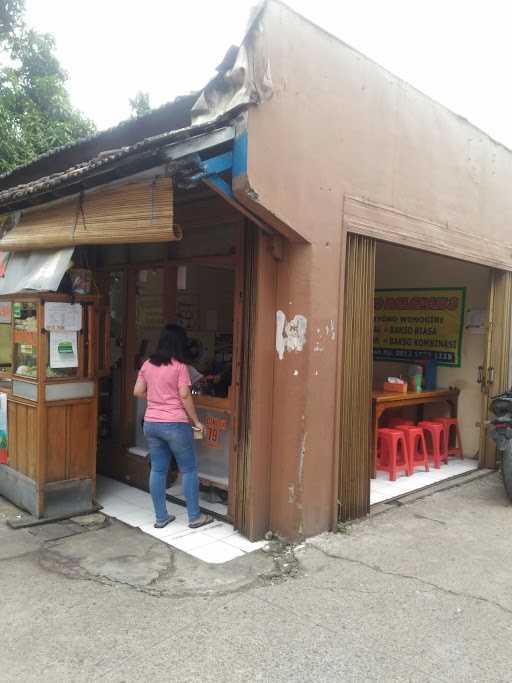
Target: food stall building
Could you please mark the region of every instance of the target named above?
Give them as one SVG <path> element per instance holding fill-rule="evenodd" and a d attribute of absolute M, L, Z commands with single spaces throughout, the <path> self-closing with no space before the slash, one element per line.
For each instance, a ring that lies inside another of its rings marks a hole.
<path fill-rule="evenodd" d="M 495 468 L 497 459 L 483 424 L 489 395 L 508 386 L 512 255 L 508 224 L 512 218 L 512 154 L 508 149 L 279 2 L 271 0 L 257 7 L 241 47 L 228 53 L 216 76 L 201 93 L 181 98 L 145 116 L 53 152 L 0 178 L 1 248 L 4 254 L 0 283 L 1 385 L 9 440 L 0 469 L 0 493 L 42 517 L 91 506 L 97 472 L 145 488 L 148 464 L 141 424 L 143 408 L 130 393 L 141 360 L 151 352 L 162 324 L 175 321 L 185 326 L 193 343 L 196 370 L 208 379 L 196 389 L 196 400 L 208 430 L 199 454 L 201 476 L 209 506 L 254 540 L 270 529 L 292 540 L 314 534 L 369 513 L 370 505 L 478 467 Z M 463 449 L 438 467 L 404 472 L 393 482 L 377 461 L 379 432 L 395 417 L 416 423 L 444 418 L 457 420 Z M 384 392 L 384 383 L 430 367 L 421 391 Z M 169 481 L 169 495 L 179 499 L 179 481 Z"/>

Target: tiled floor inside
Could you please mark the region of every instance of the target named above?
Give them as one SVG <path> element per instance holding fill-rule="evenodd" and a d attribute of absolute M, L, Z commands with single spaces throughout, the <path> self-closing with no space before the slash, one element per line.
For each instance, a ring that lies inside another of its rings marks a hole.
<path fill-rule="evenodd" d="M 167 502 L 168 511 L 176 516 L 176 520 L 163 529 L 154 529 L 154 513 L 150 495 L 143 491 L 98 474 L 96 500 L 103 508 L 102 512 L 131 526 L 140 528 L 144 532 L 171 546 L 208 563 L 221 564 L 263 547 L 264 541 L 252 543 L 237 532 L 230 524 L 218 521 L 196 530 L 189 529 L 185 507 Z"/>
<path fill-rule="evenodd" d="M 432 465 L 429 472 L 418 469 L 409 477 L 402 473 L 398 474 L 396 481 L 389 481 L 389 475 L 385 472 L 377 472 L 377 477 L 371 480 L 370 487 L 370 503 L 371 505 L 383 502 L 426 487 L 444 480 L 478 469 L 478 460 L 467 458 L 463 460 L 451 458 L 447 465 L 443 464 L 440 469 L 435 469 Z"/>

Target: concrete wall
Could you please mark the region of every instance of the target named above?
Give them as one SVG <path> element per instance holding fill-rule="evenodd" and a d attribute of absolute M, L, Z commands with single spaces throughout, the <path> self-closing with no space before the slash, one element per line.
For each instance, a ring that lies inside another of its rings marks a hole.
<path fill-rule="evenodd" d="M 260 203 L 303 236 L 314 243 L 323 232 L 324 217 L 345 193 L 361 196 L 444 225 L 512 245 L 508 227 L 512 219 L 512 153 L 467 122 L 337 39 L 326 33 L 278 2 L 270 1 L 263 19 L 264 32 L 257 45 L 267 54 L 274 92 L 270 100 L 251 110 L 249 121 L 249 173 L 251 185 Z"/>
<path fill-rule="evenodd" d="M 490 269 L 476 265 L 383 243 L 377 245 L 376 274 L 376 288 L 429 287 L 466 287 L 466 310 L 487 310 L 489 301 Z M 459 403 L 459 417 L 462 434 L 463 446 L 468 456 L 476 456 L 478 452 L 480 431 L 476 424 L 482 418 L 482 397 L 480 386 L 477 382 L 478 366 L 483 364 L 485 350 L 486 336 L 464 328 L 462 343 L 461 368 L 438 368 L 437 381 L 439 388 L 458 387 L 461 392 Z M 406 372 L 406 365 L 397 363 L 374 362 L 374 384 L 381 387 L 385 377 Z M 439 405 L 432 409 L 439 411 Z"/>
<path fill-rule="evenodd" d="M 277 308 L 291 321 L 299 314 L 307 320 L 306 342 L 300 350 L 285 350 L 282 359 L 275 355 L 271 523 L 274 529 L 291 536 L 316 533 L 332 523 L 334 438 L 336 425 L 336 360 L 340 339 L 343 298 L 344 237 L 342 225 L 343 207 L 346 195 L 359 196 L 445 226 L 456 254 L 458 234 L 472 235 L 483 245 L 502 241 L 501 251 L 509 254 L 512 268 L 512 248 L 507 232 L 512 219 L 512 154 L 468 123 L 281 4 L 271 0 L 264 11 L 260 30 L 251 43 L 260 61 L 267 58 L 274 91 L 271 99 L 249 110 L 247 172 L 246 185 L 237 187 L 239 199 L 279 229 L 289 225 L 297 240 L 287 243 L 277 274 Z"/>

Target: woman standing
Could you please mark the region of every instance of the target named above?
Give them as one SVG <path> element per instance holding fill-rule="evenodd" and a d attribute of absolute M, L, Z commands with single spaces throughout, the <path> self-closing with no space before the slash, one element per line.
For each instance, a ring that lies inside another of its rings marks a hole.
<path fill-rule="evenodd" d="M 197 460 L 194 447 L 193 429 L 203 431 L 204 427 L 199 421 L 190 390 L 190 379 L 186 361 L 187 336 L 184 330 L 176 325 L 167 325 L 161 334 L 156 352 L 143 364 L 134 388 L 134 396 L 147 399 L 147 407 L 144 419 L 144 433 L 148 442 L 151 462 L 149 486 L 156 517 L 155 528 L 162 528 L 176 519 L 167 511 L 166 500 L 166 481 L 172 455 L 174 455 L 183 479 L 183 490 L 186 502 L 190 528 L 198 528 L 214 521 L 209 515 L 201 514 L 199 507 L 199 485 L 197 467 Z"/>

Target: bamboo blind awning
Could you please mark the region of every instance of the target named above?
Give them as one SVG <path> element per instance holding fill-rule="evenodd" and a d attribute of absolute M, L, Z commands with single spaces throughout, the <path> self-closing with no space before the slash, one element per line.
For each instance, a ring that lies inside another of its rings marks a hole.
<path fill-rule="evenodd" d="M 83 245 L 91 245 L 169 241 L 181 239 L 181 230 L 174 223 L 172 182 L 170 178 L 163 177 L 104 188 L 48 207 L 42 207 L 21 214 L 18 221 L 6 221 L 0 239 L 0 251 L 20 251 L 59 248 Z"/>

